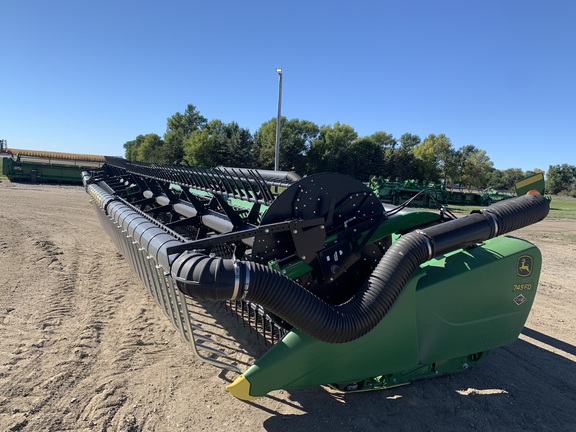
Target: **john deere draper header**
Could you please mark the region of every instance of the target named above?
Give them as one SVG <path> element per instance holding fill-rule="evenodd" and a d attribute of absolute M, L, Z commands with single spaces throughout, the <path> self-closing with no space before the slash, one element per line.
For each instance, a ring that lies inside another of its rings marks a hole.
<path fill-rule="evenodd" d="M 365 184 L 340 174 L 318 174 L 302 178 L 291 172 L 225 168 L 206 169 L 136 163 L 109 157 L 100 170 L 82 173 L 87 191 L 92 197 L 103 225 L 144 285 L 198 356 L 213 364 L 240 373 L 237 379 L 226 388 L 235 396 L 247 400 L 275 390 L 328 384 L 342 391 L 359 391 L 392 387 L 418 379 L 463 370 L 483 360 L 490 349 L 515 341 L 527 319 L 536 292 L 541 266 L 541 253 L 531 242 L 503 235 L 544 219 L 550 204 L 541 194 L 533 193 L 509 199 L 458 219 L 446 211 L 431 212 L 383 205 Z M 222 302 L 272 342 L 267 352 L 244 371 L 234 352 L 221 347 L 192 310 L 192 302 Z"/>

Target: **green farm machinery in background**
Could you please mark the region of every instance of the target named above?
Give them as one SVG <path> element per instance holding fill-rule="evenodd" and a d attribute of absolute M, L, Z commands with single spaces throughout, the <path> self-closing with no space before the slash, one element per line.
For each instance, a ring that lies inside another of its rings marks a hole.
<path fill-rule="evenodd" d="M 412 209 L 402 202 L 382 203 L 368 186 L 351 178 L 330 172 L 301 178 L 292 172 L 226 168 L 208 169 L 129 162 L 119 158 L 107 158 L 103 168 L 83 172 L 83 181 L 101 222 L 142 283 L 195 353 L 204 360 L 238 375 L 227 388 L 234 396 L 246 400 L 264 396 L 272 390 L 326 385 L 345 393 L 389 388 L 420 379 L 465 370 L 484 360 L 489 350 L 515 341 L 524 325 L 534 300 L 542 264 L 541 252 L 531 242 L 506 234 L 546 218 L 550 202 L 534 190 L 534 181 L 525 184 L 527 194 L 502 200 L 459 219 L 444 209 L 436 212 Z M 269 342 L 269 349 L 251 365 L 243 363 L 245 356 L 235 339 L 242 321 Z M 205 315 L 213 303 L 221 304 L 239 320 L 218 319 L 223 329 L 219 334 Z"/>
<path fill-rule="evenodd" d="M 7 148 L 5 140 L 1 140 L 0 151 L 0 175 L 16 182 L 45 183 L 72 184 L 81 185 L 81 173 L 87 169 L 94 169 L 100 167 L 104 161 L 103 156 L 88 155 L 54 152 L 14 149 Z"/>
<path fill-rule="evenodd" d="M 437 208 L 439 204 L 446 205 L 461 205 L 484 206 L 489 205 L 510 198 L 515 195 L 510 193 L 489 188 L 485 189 L 480 189 L 464 188 L 458 185 L 450 186 L 445 186 L 441 183 L 437 183 L 413 180 L 399 181 L 394 181 L 381 177 L 373 176 L 369 182 L 369 186 L 382 202 L 390 204 L 397 205 L 409 200 L 412 206 L 427 208 Z"/>

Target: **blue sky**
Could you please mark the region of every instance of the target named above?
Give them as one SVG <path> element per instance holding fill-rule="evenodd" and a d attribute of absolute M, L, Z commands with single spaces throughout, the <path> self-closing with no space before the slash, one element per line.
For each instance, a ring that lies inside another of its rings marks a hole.
<path fill-rule="evenodd" d="M 278 82 L 277 67 L 283 68 L 282 114 L 290 118 L 307 119 L 320 125 L 338 122 L 352 125 L 361 137 L 382 129 L 398 138 L 407 131 L 423 138 L 431 133 L 448 135 L 456 149 L 471 144 L 486 151 L 496 168 L 547 169 L 551 165 L 566 163 L 576 166 L 576 0 L 474 0 L 286 1 L 100 0 L 3 0 L 0 5 L 0 138 L 8 140 L 8 147 L 122 156 L 124 143 L 141 134 L 166 132 L 166 119 L 192 102 L 206 118 L 234 121 L 254 133 L 262 123 L 276 116 Z"/>

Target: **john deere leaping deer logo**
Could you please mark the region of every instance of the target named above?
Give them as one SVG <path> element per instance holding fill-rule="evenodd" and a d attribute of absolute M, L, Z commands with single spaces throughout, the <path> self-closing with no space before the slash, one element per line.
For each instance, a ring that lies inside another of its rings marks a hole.
<path fill-rule="evenodd" d="M 523 255 L 518 258 L 517 270 L 517 274 L 522 277 L 527 277 L 531 275 L 533 262 L 532 257 L 527 255 Z"/>

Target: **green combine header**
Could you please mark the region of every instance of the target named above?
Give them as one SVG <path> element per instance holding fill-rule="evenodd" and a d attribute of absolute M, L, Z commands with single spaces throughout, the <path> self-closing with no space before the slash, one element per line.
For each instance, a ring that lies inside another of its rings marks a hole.
<path fill-rule="evenodd" d="M 513 194 L 495 190 L 491 188 L 485 189 L 476 189 L 464 188 L 458 185 L 452 186 L 445 186 L 440 183 L 413 180 L 399 181 L 394 181 L 381 177 L 374 176 L 370 179 L 369 186 L 382 202 L 390 204 L 397 205 L 409 200 L 412 206 L 424 208 L 437 208 L 438 204 L 459 205 L 467 205 L 486 206 L 505 199 L 512 198 Z"/>
<path fill-rule="evenodd" d="M 104 164 L 104 156 L 90 155 L 32 150 L 7 148 L 5 139 L 0 147 L 0 175 L 5 177 L 15 182 L 71 184 L 81 185 L 81 173 L 87 169 L 96 169 Z"/>
<path fill-rule="evenodd" d="M 333 172 L 300 178 L 296 173 L 248 169 L 169 166 L 130 162 L 119 158 L 107 158 L 103 168 L 83 173 L 83 180 L 99 219 L 142 283 L 199 358 L 236 374 L 236 379 L 226 387 L 235 397 L 250 400 L 275 390 L 324 385 L 346 392 L 386 389 L 420 379 L 466 370 L 485 360 L 490 349 L 515 342 L 526 321 L 536 295 L 542 263 L 541 251 L 528 241 L 506 234 L 546 218 L 550 202 L 532 188 L 524 195 L 506 199 L 458 219 L 444 208 L 436 212 L 409 208 L 405 203 L 384 205 L 366 184 Z M 226 325 L 243 322 L 269 342 L 267 352 L 250 365 L 243 362 L 244 355 L 232 336 L 238 330 L 216 335 L 206 317 L 208 303 L 221 304 L 237 318 Z"/>

